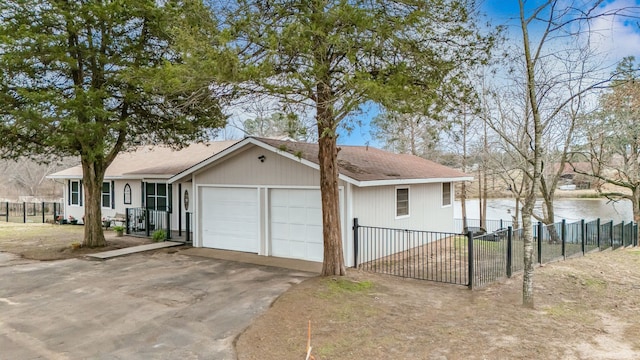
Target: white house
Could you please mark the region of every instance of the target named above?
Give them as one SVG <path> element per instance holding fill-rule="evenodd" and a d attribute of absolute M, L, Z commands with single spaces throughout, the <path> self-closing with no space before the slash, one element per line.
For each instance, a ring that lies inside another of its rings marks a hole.
<path fill-rule="evenodd" d="M 184 217 L 184 212 L 172 211 L 172 205 L 182 202 L 180 189 L 173 189 L 173 185 L 180 187 L 181 183 L 175 184 L 169 183 L 168 179 L 174 175 L 210 157 L 214 154 L 232 145 L 238 141 L 224 141 L 205 144 L 193 144 L 178 151 L 162 146 L 141 146 L 119 154 L 106 171 L 103 186 L 101 201 L 102 206 L 101 210 L 103 218 L 123 218 L 127 208 L 146 208 L 154 210 L 171 212 L 171 222 L 175 229 Z M 84 214 L 84 196 L 82 182 L 82 167 L 79 165 L 47 176 L 63 183 L 64 191 L 64 218 L 71 216 L 81 221 Z"/>
<path fill-rule="evenodd" d="M 111 170 L 133 155 L 129 153 L 121 154 L 107 172 L 103 202 L 107 214 L 124 213 L 124 208 L 145 206 L 160 209 L 165 205 L 171 213 L 173 231 L 185 226 L 183 219 L 186 211 L 192 214 L 193 246 L 206 247 L 321 262 L 323 256 L 321 207 L 319 183 L 318 144 L 250 137 L 236 143 L 213 143 L 207 158 L 182 155 L 186 149 L 172 154 L 159 155 L 150 150 L 150 160 L 115 175 Z M 353 265 L 352 221 L 357 217 L 361 225 L 436 231 L 453 231 L 453 216 L 454 182 L 473 180 L 467 174 L 412 155 L 396 154 L 365 146 L 340 146 L 338 157 L 342 239 L 346 264 Z M 75 214 L 83 212 L 79 169 L 73 168 L 51 175 L 67 182 L 65 211 Z M 184 160 L 189 166 L 179 165 L 179 159 Z"/>

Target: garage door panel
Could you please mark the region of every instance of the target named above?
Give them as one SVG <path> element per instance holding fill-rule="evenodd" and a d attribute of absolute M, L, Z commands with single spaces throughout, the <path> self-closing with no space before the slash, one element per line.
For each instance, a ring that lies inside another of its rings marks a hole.
<path fill-rule="evenodd" d="M 316 225 L 318 226 L 308 226 L 307 229 L 307 241 L 311 243 L 322 244 L 323 244 L 324 239 L 323 238 L 323 229 L 321 225 Z"/>
<path fill-rule="evenodd" d="M 259 252 L 259 217 L 257 193 L 257 189 L 241 188 L 206 188 L 202 189 L 202 243 L 204 247 L 208 247 L 229 250 L 249 252 Z"/>
<path fill-rule="evenodd" d="M 322 225 L 322 210 L 318 208 L 319 209 L 306 209 L 305 216 L 306 214 L 306 222 L 307 224 L 316 225 Z"/>
<path fill-rule="evenodd" d="M 316 261 L 320 262 L 323 261 L 323 244 L 321 243 L 319 244 L 308 244 L 308 246 L 307 250 L 309 255 L 308 259 L 312 261 Z"/>
<path fill-rule="evenodd" d="M 322 222 L 322 214 L 319 190 L 303 189 L 271 189 L 269 202 L 270 215 L 271 253 L 275 256 L 315 261 L 322 261 L 323 255 Z"/>
<path fill-rule="evenodd" d="M 307 212 L 305 208 L 296 207 L 294 208 L 289 208 L 288 211 L 288 222 L 292 224 L 306 224 L 308 219 Z"/>

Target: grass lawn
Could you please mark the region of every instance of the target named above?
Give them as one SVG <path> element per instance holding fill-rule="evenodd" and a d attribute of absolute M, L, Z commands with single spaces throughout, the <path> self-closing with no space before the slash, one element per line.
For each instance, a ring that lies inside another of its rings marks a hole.
<path fill-rule="evenodd" d="M 110 250 L 151 242 L 148 238 L 122 237 L 116 237 L 114 231 L 106 230 L 105 235 L 108 247 L 91 249 L 87 248 L 74 248 L 83 241 L 84 226 L 78 225 L 63 225 L 27 223 L 8 223 L 0 222 L 0 251 L 16 254 L 26 259 L 43 260 L 57 260 L 78 257 L 86 254 Z"/>
<path fill-rule="evenodd" d="M 535 269 L 535 310 L 522 308 L 522 274 L 472 292 L 464 287 L 417 280 L 404 279 L 350 269 L 344 278 L 313 278 L 293 287 L 276 301 L 268 312 L 251 325 L 236 341 L 239 360 L 269 360 L 304 359 L 306 355 L 309 321 L 311 321 L 311 352 L 315 359 L 551 359 L 640 359 L 640 269 L 640 248 L 591 253 L 587 256 L 549 264 Z"/>

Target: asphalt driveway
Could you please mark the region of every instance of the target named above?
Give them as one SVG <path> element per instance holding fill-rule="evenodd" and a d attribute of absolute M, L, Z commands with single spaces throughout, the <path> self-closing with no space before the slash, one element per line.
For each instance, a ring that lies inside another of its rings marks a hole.
<path fill-rule="evenodd" d="M 0 359 L 77 359 L 81 358 L 104 359 L 234 359 L 233 342 L 237 335 L 270 306 L 271 302 L 292 285 L 302 281 L 313 274 L 278 268 L 220 260 L 157 252 L 152 254 L 140 254 L 103 261 L 92 261 L 76 259 L 50 262 L 26 262 L 0 252 Z"/>

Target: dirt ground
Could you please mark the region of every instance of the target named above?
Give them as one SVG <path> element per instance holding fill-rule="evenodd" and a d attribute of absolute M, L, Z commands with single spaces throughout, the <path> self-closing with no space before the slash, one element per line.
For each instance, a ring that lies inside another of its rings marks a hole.
<path fill-rule="evenodd" d="M 87 254 L 111 250 L 148 243 L 151 243 L 151 239 L 128 236 L 116 237 L 115 231 L 105 230 L 105 237 L 109 246 L 101 248 L 74 248 L 82 243 L 84 227 L 77 225 L 30 224 L 0 222 L 0 252 L 8 252 L 19 255 L 23 258 L 37 260 L 58 260 L 79 257 Z"/>
<path fill-rule="evenodd" d="M 478 290 L 470 291 L 465 287 L 372 274 L 350 269 L 346 278 L 312 278 L 294 286 L 273 303 L 270 309 L 245 330 L 235 341 L 238 358 L 268 360 L 305 359 L 308 337 L 308 325 L 311 321 L 311 343 L 313 359 L 623 359 L 640 359 L 640 248 L 591 253 L 586 256 L 535 268 L 535 310 L 522 309 L 521 293 L 522 279 L 520 274 Z M 106 231 L 109 248 L 71 250 L 71 244 L 82 240 L 83 226 L 39 224 L 0 224 L 0 250 L 20 254 L 23 258 L 52 260 L 80 256 L 86 253 L 139 244 L 150 240 L 130 237 L 116 238 L 114 232 Z"/>
<path fill-rule="evenodd" d="M 311 353 L 316 360 L 327 359 L 640 359 L 640 248 L 597 253 L 535 268 L 535 310 L 526 310 L 521 305 L 522 276 L 518 275 L 473 292 L 465 287 L 379 275 L 350 270 L 345 279 L 315 277 L 295 286 L 277 300 L 269 311 L 255 322 L 237 339 L 236 348 L 240 359 L 305 359 L 308 336 L 308 321 L 311 321 Z"/>

